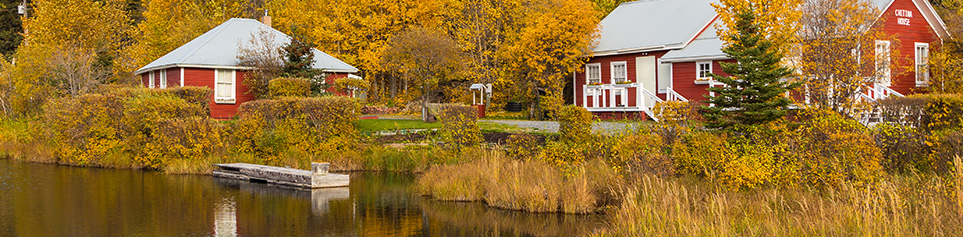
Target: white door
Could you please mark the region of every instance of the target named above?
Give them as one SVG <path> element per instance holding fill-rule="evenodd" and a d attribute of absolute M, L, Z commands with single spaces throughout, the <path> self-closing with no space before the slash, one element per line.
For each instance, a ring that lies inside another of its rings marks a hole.
<path fill-rule="evenodd" d="M 643 87 L 644 88 L 653 93 L 657 93 L 656 61 L 655 56 L 646 56 L 642 57 L 636 57 L 636 74 L 637 82 L 642 83 Z M 640 94 L 637 96 L 645 96 Z"/>

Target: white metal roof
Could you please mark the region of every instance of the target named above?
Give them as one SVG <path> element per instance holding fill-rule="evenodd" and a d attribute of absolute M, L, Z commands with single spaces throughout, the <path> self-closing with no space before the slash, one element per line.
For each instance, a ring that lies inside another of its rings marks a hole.
<path fill-rule="evenodd" d="M 599 23 L 600 33 L 598 44 L 593 50 L 595 56 L 680 48 L 691 40 L 715 18 L 716 14 L 715 10 L 710 4 L 717 0 L 642 0 L 638 1 L 623 3 L 614 10 Z"/>
<path fill-rule="evenodd" d="M 714 60 L 729 59 L 722 51 L 723 43 L 719 38 L 707 38 L 705 39 L 698 39 L 693 41 L 684 48 L 670 51 L 661 58 L 662 62 L 676 62 L 689 61 Z"/>
<path fill-rule="evenodd" d="M 148 71 L 172 67 L 238 68 L 239 63 L 237 56 L 239 43 L 247 43 L 253 35 L 263 29 L 275 34 L 276 45 L 285 45 L 291 41 L 291 37 L 264 24 L 254 19 L 234 18 L 227 21 L 154 61 L 136 71 L 135 74 L 141 74 Z M 327 72 L 357 73 L 358 69 L 342 61 L 316 49 L 312 48 L 315 62 L 311 67 Z"/>

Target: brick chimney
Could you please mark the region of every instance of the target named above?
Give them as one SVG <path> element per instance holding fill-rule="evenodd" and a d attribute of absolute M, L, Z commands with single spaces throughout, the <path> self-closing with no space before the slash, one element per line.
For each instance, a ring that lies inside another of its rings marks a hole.
<path fill-rule="evenodd" d="M 264 16 L 262 16 L 261 21 L 264 24 L 270 27 L 273 27 L 272 24 L 271 16 L 268 15 L 268 10 L 265 9 L 264 14 Z"/>

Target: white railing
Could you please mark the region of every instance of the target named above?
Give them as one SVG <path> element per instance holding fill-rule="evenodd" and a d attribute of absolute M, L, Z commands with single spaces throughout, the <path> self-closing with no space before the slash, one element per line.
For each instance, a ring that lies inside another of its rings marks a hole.
<path fill-rule="evenodd" d="M 891 96 L 901 97 L 905 97 L 906 96 L 902 94 L 892 89 L 892 88 L 880 85 L 877 84 L 876 86 L 880 88 L 879 91 L 881 92 L 881 96 L 886 96 L 883 98 Z"/>
<path fill-rule="evenodd" d="M 617 108 L 615 107 L 623 108 L 629 106 L 628 99 L 629 89 L 633 89 L 638 87 L 636 83 L 631 84 L 615 85 L 606 84 L 602 85 L 583 85 L 583 107 L 588 109 L 597 108 Z M 586 103 L 590 97 L 592 99 L 591 103 Z"/>
<path fill-rule="evenodd" d="M 666 87 L 666 101 L 674 101 L 689 102 L 689 100 L 680 94 L 675 91 L 670 87 Z"/>
<path fill-rule="evenodd" d="M 582 106 L 590 111 L 607 112 L 644 112 L 651 118 L 657 121 L 657 119 L 652 111 L 656 104 L 665 101 L 654 93 L 642 87 L 641 83 L 632 83 L 628 84 L 621 84 L 587 85 L 583 85 L 583 102 Z M 636 95 L 634 99 L 634 106 L 630 101 L 628 94 L 634 90 Z M 689 101 L 677 93 L 673 92 L 676 100 Z"/>
<path fill-rule="evenodd" d="M 867 87 L 866 93 L 859 93 L 858 95 L 863 98 L 870 102 L 878 100 L 887 98 L 892 96 L 901 97 L 906 97 L 903 94 L 898 92 L 887 86 L 881 84 L 875 83 L 872 87 Z"/>
<path fill-rule="evenodd" d="M 655 94 L 644 88 L 640 87 L 638 88 L 641 93 L 637 96 L 642 100 L 639 105 L 648 116 L 650 118 L 654 121 L 658 122 L 660 120 L 655 115 L 652 109 L 658 103 L 665 102 Z"/>

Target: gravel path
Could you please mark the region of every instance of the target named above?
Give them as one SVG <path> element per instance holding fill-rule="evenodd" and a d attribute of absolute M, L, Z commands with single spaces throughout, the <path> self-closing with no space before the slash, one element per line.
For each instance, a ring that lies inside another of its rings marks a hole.
<path fill-rule="evenodd" d="M 530 128 L 539 131 L 556 133 L 559 129 L 559 123 L 552 121 L 539 121 L 517 120 L 487 120 L 483 119 L 478 121 L 492 122 L 516 126 L 520 128 Z M 638 122 L 593 122 L 593 131 L 606 134 L 613 134 L 625 130 L 633 130 L 642 124 Z"/>

